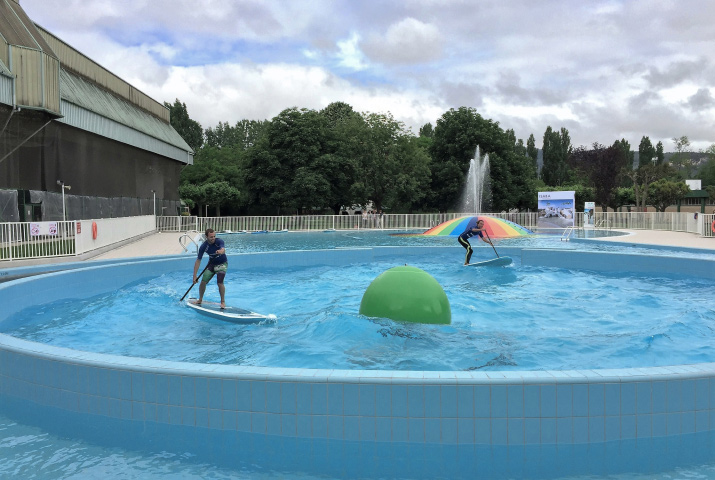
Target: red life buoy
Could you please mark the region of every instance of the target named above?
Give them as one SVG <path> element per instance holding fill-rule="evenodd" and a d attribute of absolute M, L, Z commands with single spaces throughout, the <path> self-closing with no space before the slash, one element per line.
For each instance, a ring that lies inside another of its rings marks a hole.
<path fill-rule="evenodd" d="M 92 222 L 92 237 L 93 239 L 97 239 L 97 226 L 96 222 Z"/>
<path fill-rule="evenodd" d="M 715 232 L 715 220 L 714 220 L 711 225 L 711 230 L 714 234 Z"/>

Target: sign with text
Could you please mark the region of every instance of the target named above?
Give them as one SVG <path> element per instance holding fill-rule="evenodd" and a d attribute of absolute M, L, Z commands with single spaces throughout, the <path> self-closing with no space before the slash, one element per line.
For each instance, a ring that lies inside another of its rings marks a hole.
<path fill-rule="evenodd" d="M 553 192 L 538 192 L 538 205 L 537 228 L 542 229 L 560 229 L 569 227 L 574 225 L 574 219 L 575 191 L 557 191 Z"/>

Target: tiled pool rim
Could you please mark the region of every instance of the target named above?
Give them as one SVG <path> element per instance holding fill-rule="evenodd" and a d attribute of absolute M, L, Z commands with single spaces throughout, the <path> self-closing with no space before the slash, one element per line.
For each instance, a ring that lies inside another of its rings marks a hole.
<path fill-rule="evenodd" d="M 269 442 L 275 437 L 412 444 L 478 445 L 589 445 L 612 441 L 672 437 L 715 430 L 715 363 L 615 370 L 447 372 L 301 369 L 233 366 L 175 362 L 83 352 L 31 342 L 0 333 L 0 401 L 49 407 L 89 421 L 102 418 L 133 423 L 178 425 L 189 428 L 242 432 L 259 436 Z M 156 272 L 191 271 L 194 257 L 178 256 L 151 260 L 129 259 L 23 278 L 0 284 L 0 300 L 6 308 L 0 322 L 17 311 L 35 305 L 41 292 L 43 303 L 69 298 L 86 298 L 156 276 Z M 522 264 L 605 271 L 680 274 L 715 279 L 715 260 L 563 250 L 503 248 L 501 254 L 519 258 Z M 232 255 L 231 270 L 308 265 L 340 266 L 404 255 L 426 255 L 448 247 L 374 247 L 370 248 L 279 252 Z"/>

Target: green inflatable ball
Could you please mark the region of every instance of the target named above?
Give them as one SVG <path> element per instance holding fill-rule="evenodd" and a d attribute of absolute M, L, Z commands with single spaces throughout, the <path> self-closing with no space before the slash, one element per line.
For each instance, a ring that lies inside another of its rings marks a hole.
<path fill-rule="evenodd" d="M 369 285 L 364 294 L 361 303 L 359 313 L 366 316 L 388 318 L 396 321 L 431 324 L 451 324 L 451 310 L 448 299 L 444 291 L 437 281 L 428 273 L 416 267 L 404 266 L 398 266 L 390 269 L 382 273 Z"/>

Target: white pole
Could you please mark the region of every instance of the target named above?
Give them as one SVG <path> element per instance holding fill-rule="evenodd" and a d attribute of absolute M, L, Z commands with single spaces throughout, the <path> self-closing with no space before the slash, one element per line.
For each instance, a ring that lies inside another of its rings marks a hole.
<path fill-rule="evenodd" d="M 66 221 L 65 204 L 65 188 L 64 184 L 61 184 L 62 195 L 62 199 L 63 217 L 63 221 Z"/>
<path fill-rule="evenodd" d="M 152 191 L 153 195 L 153 213 L 156 218 L 156 193 L 153 189 Z"/>

